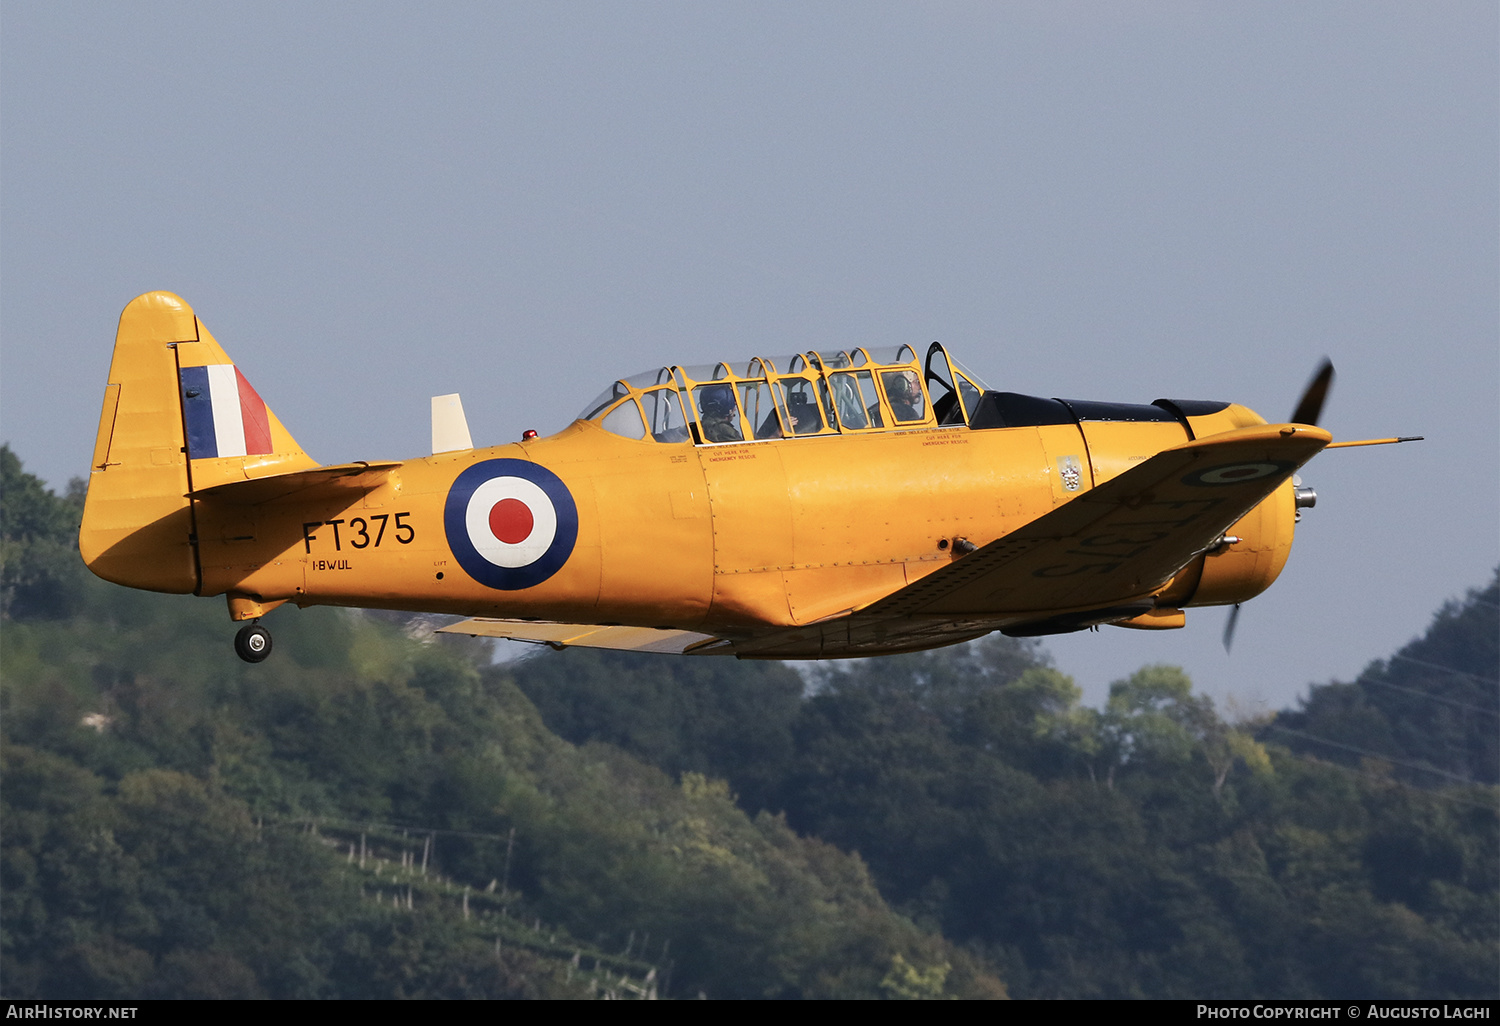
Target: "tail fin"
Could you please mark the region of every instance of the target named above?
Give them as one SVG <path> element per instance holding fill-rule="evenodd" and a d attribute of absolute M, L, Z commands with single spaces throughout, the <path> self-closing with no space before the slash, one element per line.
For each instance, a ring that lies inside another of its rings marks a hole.
<path fill-rule="evenodd" d="M 178 593 L 198 590 L 199 577 L 192 494 L 215 485 L 314 468 L 318 465 L 298 445 L 182 299 L 168 292 L 152 292 L 133 299 L 121 315 L 94 453 L 79 543 L 85 562 L 99 577 L 137 588 Z"/>

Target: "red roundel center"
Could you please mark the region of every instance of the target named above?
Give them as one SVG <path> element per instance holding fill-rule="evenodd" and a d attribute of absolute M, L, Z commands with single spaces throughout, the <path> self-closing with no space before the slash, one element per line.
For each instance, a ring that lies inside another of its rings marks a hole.
<path fill-rule="evenodd" d="M 489 527 L 496 538 L 507 544 L 518 544 L 531 535 L 534 525 L 534 517 L 529 507 L 517 498 L 505 498 L 496 503 L 492 508 L 489 515 Z"/>

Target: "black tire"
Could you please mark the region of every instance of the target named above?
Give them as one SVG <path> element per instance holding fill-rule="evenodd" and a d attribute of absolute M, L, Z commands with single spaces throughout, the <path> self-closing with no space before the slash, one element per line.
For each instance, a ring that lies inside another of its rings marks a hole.
<path fill-rule="evenodd" d="M 272 651 L 272 638 L 268 630 L 256 624 L 251 624 L 240 629 L 235 638 L 234 647 L 236 654 L 243 660 L 250 663 L 258 663 L 266 659 Z"/>

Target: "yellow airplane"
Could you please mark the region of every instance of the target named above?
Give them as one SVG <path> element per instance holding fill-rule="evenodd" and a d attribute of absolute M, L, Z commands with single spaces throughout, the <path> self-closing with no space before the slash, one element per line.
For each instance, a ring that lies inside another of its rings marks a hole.
<path fill-rule="evenodd" d="M 1109 624 L 1146 630 L 1182 627 L 1187 606 L 1236 605 L 1267 589 L 1287 561 L 1299 512 L 1316 499 L 1292 474 L 1332 441 L 1315 423 L 1333 372 L 1325 363 L 1289 424 L 1271 424 L 1238 403 L 1173 400 L 1137 405 L 1047 399 L 989 390 L 934 342 L 922 359 L 909 347 L 816 352 L 700 367 L 668 367 L 615 382 L 557 435 L 474 449 L 457 395 L 432 399 L 432 455 L 415 459 L 322 466 L 306 454 L 182 299 L 152 291 L 122 311 L 92 463 L 79 547 L 90 570 L 106 580 L 152 591 L 226 596 L 240 657 L 257 663 L 271 652 L 271 635 L 255 620 L 283 603 L 400 609 L 469 616 L 444 631 L 569 646 L 778 659 L 849 657 L 918 650 L 970 640 L 996 630 L 1027 637 Z"/>

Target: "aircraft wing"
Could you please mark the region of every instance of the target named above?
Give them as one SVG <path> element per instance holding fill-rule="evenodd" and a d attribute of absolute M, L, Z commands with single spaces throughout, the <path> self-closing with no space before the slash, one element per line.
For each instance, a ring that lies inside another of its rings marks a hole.
<path fill-rule="evenodd" d="M 998 629 L 1094 609 L 1108 615 L 1080 618 L 1079 624 L 1132 617 L 1151 608 L 1150 596 L 1332 440 L 1329 433 L 1315 427 L 1286 424 L 1241 428 L 1168 449 L 1031 522 L 854 613 L 828 622 L 770 632 L 733 644 L 737 655 L 768 658 L 802 655 L 849 656 L 965 640 Z"/>
<path fill-rule="evenodd" d="M 194 497 L 238 505 L 257 505 L 291 499 L 305 501 L 359 494 L 377 488 L 394 469 L 401 465 L 397 462 L 357 463 L 324 466 L 313 469 L 221 484 L 194 492 Z"/>
<path fill-rule="evenodd" d="M 679 630 L 618 626 L 585 625 L 476 617 L 440 628 L 437 632 L 498 638 L 544 644 L 559 649 L 572 646 L 626 651 L 671 654 L 733 654 L 727 643 L 715 635 Z"/>

